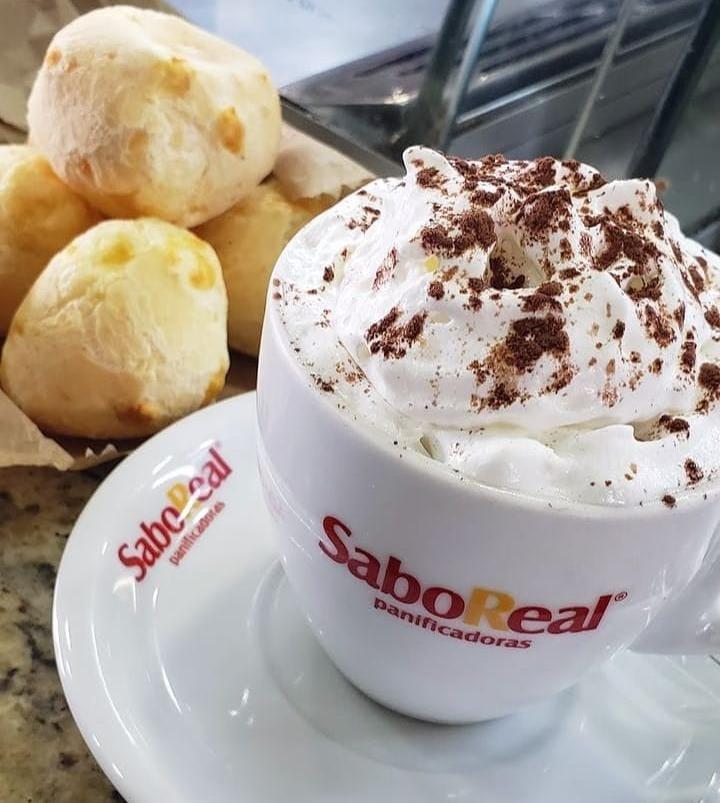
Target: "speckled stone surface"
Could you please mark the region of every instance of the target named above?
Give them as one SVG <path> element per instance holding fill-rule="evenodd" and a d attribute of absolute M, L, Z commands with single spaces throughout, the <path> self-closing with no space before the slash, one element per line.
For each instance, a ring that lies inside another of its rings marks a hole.
<path fill-rule="evenodd" d="M 73 721 L 64 699 L 53 656 L 51 629 L 52 594 L 56 571 L 67 537 L 78 514 L 107 471 L 103 469 L 81 474 L 62 474 L 51 470 L 14 468 L 0 470 L 0 802 L 5 803 L 99 803 L 121 800 L 90 755 Z"/>

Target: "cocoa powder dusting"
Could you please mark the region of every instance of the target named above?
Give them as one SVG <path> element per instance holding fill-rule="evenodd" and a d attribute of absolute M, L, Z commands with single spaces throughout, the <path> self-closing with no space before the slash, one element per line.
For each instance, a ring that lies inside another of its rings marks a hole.
<path fill-rule="evenodd" d="M 365 337 L 371 353 L 376 354 L 380 351 L 385 359 L 395 358 L 399 359 L 405 356 L 408 348 L 417 340 L 422 333 L 428 312 L 415 313 L 405 324 L 397 323 L 401 313 L 397 307 L 393 307 L 383 318 L 370 326 L 366 333 Z"/>
<path fill-rule="evenodd" d="M 684 433 L 689 438 L 689 422 L 681 417 L 672 417 L 668 415 L 662 415 L 659 419 L 659 424 L 667 431 L 674 434 Z"/>
<path fill-rule="evenodd" d="M 580 276 L 580 271 L 575 268 L 567 268 L 559 271 L 558 275 L 561 279 L 566 280 L 578 277 Z"/>
<path fill-rule="evenodd" d="M 568 386 L 578 371 L 568 364 L 564 364 L 552 373 L 549 382 L 542 392 L 545 393 L 556 393 Z"/>
<path fill-rule="evenodd" d="M 469 289 L 472 293 L 479 293 L 483 291 L 486 287 L 485 283 L 483 279 L 479 277 L 469 277 L 467 281 L 467 285 Z"/>
<path fill-rule="evenodd" d="M 475 189 L 481 178 L 482 172 L 480 166 L 457 157 L 451 157 L 449 160 L 458 173 L 464 178 L 464 190 L 471 191 Z"/>
<path fill-rule="evenodd" d="M 469 295 L 468 302 L 464 305 L 466 309 L 477 310 L 482 307 L 482 299 L 481 294 L 486 288 L 485 282 L 482 278 L 476 277 L 468 277 L 467 284 Z"/>
<path fill-rule="evenodd" d="M 562 286 L 560 282 L 556 281 L 543 282 L 536 288 L 536 292 L 549 296 L 559 296 L 562 292 Z"/>
<path fill-rule="evenodd" d="M 720 329 L 720 312 L 716 306 L 712 306 L 706 310 L 704 317 L 707 323 L 714 329 Z"/>
<path fill-rule="evenodd" d="M 488 207 L 494 205 L 504 193 L 504 188 L 498 187 L 492 191 L 482 189 L 478 189 L 471 193 L 469 197 L 469 200 L 471 204 L 483 207 Z"/>
<path fill-rule="evenodd" d="M 614 222 L 611 216 L 607 213 L 598 220 L 605 238 L 605 249 L 594 258 L 594 268 L 601 271 L 609 268 L 623 256 L 635 263 L 637 273 L 642 274 L 647 270 L 651 261 L 657 259 L 659 252 L 656 246 L 650 241 Z"/>
<path fill-rule="evenodd" d="M 592 239 L 589 234 L 585 232 L 580 235 L 580 246 L 581 252 L 583 256 L 590 257 L 592 253 Z"/>
<path fill-rule="evenodd" d="M 579 181 L 573 194 L 579 196 L 586 195 L 589 191 L 601 188 L 607 183 L 606 179 L 598 172 L 594 171 L 590 178 Z"/>
<path fill-rule="evenodd" d="M 572 176 L 576 182 L 579 179 L 581 164 L 578 160 L 574 159 L 566 159 L 561 162 L 562 166 L 568 170 L 572 175 Z"/>
<path fill-rule="evenodd" d="M 523 287 L 525 283 L 525 277 L 523 274 L 513 275 L 512 270 L 501 255 L 490 256 L 489 264 L 490 280 L 490 286 L 494 289 L 498 290 L 505 289 L 518 289 Z"/>
<path fill-rule="evenodd" d="M 688 485 L 696 485 L 704 477 L 704 473 L 695 461 L 689 458 L 685 460 L 684 467 L 688 480 Z"/>
<path fill-rule="evenodd" d="M 516 218 L 524 223 L 529 233 L 539 240 L 547 241 L 550 232 L 560 230 L 569 231 L 569 218 L 571 206 L 571 197 L 568 189 L 556 189 L 533 194 L 525 201 Z"/>
<path fill-rule="evenodd" d="M 633 276 L 630 281 L 626 290 L 629 297 L 634 301 L 649 300 L 656 301 L 660 299 L 662 293 L 662 289 L 659 276 L 649 277 L 641 277 Z"/>
<path fill-rule="evenodd" d="M 529 398 L 518 389 L 518 376 L 531 371 L 543 354 L 549 354 L 560 362 L 542 393 L 557 392 L 569 384 L 576 372 L 566 359 L 569 349 L 569 341 L 562 319 L 551 315 L 542 318 L 530 317 L 511 322 L 509 330 L 504 340 L 495 346 L 488 357 L 481 363 L 475 359 L 468 367 L 474 374 L 479 384 L 489 377 L 493 378 L 493 385 L 487 395 L 471 394 L 471 404 L 478 409 L 499 409 Z"/>
<path fill-rule="evenodd" d="M 398 254 L 397 250 L 394 246 L 388 253 L 377 270 L 373 282 L 372 289 L 376 290 L 391 278 L 398 263 Z"/>
<path fill-rule="evenodd" d="M 667 507 L 672 508 L 676 508 L 676 498 L 669 494 L 667 494 L 662 497 L 662 501 Z"/>
<path fill-rule="evenodd" d="M 314 376 L 314 379 L 318 387 L 325 392 L 332 393 L 334 392 L 334 383 L 330 381 L 326 380 L 319 376 Z"/>
<path fill-rule="evenodd" d="M 495 242 L 495 236 L 494 223 L 488 214 L 481 210 L 471 209 L 459 213 L 448 215 L 447 224 L 440 222 L 430 226 L 424 226 L 420 233 L 421 243 L 426 252 L 433 254 L 439 254 L 449 258 L 461 256 L 472 248 L 480 247 L 488 251 Z"/>
<path fill-rule="evenodd" d="M 436 167 L 424 167 L 416 173 L 416 181 L 417 185 L 423 188 L 434 189 L 441 189 L 446 180 L 445 178 Z"/>
<path fill-rule="evenodd" d="M 412 343 L 419 337 L 423 330 L 425 321 L 427 317 L 427 312 L 414 314 L 404 328 L 403 333 L 403 337 L 408 343 Z"/>
<path fill-rule="evenodd" d="M 537 287 L 532 295 L 526 297 L 523 301 L 522 309 L 526 312 L 536 312 L 539 310 L 544 310 L 562 312 L 562 304 L 554 297 L 562 293 L 562 285 L 556 281 L 543 283 Z"/>
<path fill-rule="evenodd" d="M 493 386 L 487 397 L 487 406 L 495 410 L 509 406 L 519 399 L 520 395 L 516 388 L 507 386 L 503 381 Z"/>
<path fill-rule="evenodd" d="M 522 373 L 533 367 L 543 354 L 549 353 L 556 357 L 561 357 L 569 352 L 569 339 L 564 327 L 564 320 L 549 315 L 542 318 L 531 317 L 519 319 L 512 322 L 510 326 L 510 331 L 504 342 L 507 353 L 505 361 Z"/>
<path fill-rule="evenodd" d="M 617 388 L 608 381 L 607 381 L 601 392 L 600 396 L 604 404 L 609 407 L 615 406 L 619 399 L 619 393 Z"/>
<path fill-rule="evenodd" d="M 702 288 L 698 288 L 695 283 L 692 274 L 683 268 L 680 268 L 680 275 L 686 287 L 695 299 L 699 301 L 699 293 Z"/>
<path fill-rule="evenodd" d="M 366 333 L 366 340 L 373 340 L 382 335 L 395 323 L 400 315 L 400 311 L 397 307 L 393 307 L 383 318 L 370 326 Z"/>
<path fill-rule="evenodd" d="M 698 383 L 707 393 L 708 397 L 714 400 L 720 396 L 720 366 L 716 364 L 705 362 L 700 365 L 698 376 Z"/>
<path fill-rule="evenodd" d="M 675 333 L 667 318 L 661 314 L 648 303 L 645 308 L 645 327 L 648 333 L 658 344 L 661 348 L 665 348 L 676 339 Z"/>
<path fill-rule="evenodd" d="M 478 383 L 479 384 L 483 383 L 486 379 L 488 375 L 488 372 L 478 360 L 476 359 L 469 364 L 468 368 L 475 376 Z"/>
<path fill-rule="evenodd" d="M 693 284 L 697 293 L 698 294 L 704 291 L 705 287 L 704 279 L 699 270 L 694 266 L 689 267 L 689 272 L 693 282 Z"/>
<path fill-rule="evenodd" d="M 533 186 L 546 187 L 555 183 L 555 174 L 554 159 L 551 157 L 543 157 L 535 161 L 535 163 L 522 178 Z"/>
<path fill-rule="evenodd" d="M 685 305 L 681 303 L 673 310 L 663 295 L 662 277 L 656 264 L 661 257 L 667 262 L 669 254 L 661 254 L 653 239 L 668 236 L 662 223 L 633 217 L 629 205 L 595 214 L 588 199 L 574 202 L 583 206 L 581 215 L 594 234 L 581 233 L 578 248 L 562 233 L 569 232 L 573 198 L 605 183 L 599 174 L 588 175 L 578 162 L 563 163 L 562 182 L 556 182 L 556 161 L 550 157 L 505 168 L 506 159 L 492 155 L 474 163 L 451 159 L 471 208 L 459 213 L 448 210 L 447 199 L 434 206 L 434 218 L 419 231 L 418 240 L 427 254 L 436 255 L 461 265 L 457 283 L 447 283 L 442 269 L 427 277 L 427 299 L 460 298 L 468 309 L 484 308 L 489 316 L 496 310 L 503 322 L 501 290 L 521 290 L 529 281 L 519 270 L 514 250 L 502 251 L 488 209 L 503 197 L 503 209 L 510 199 L 505 186 L 510 180 L 521 198 L 511 212 L 523 229 L 523 245 L 530 239 L 557 244 L 556 252 L 546 247 L 537 258 L 537 267 L 548 279 L 535 287 L 529 287 L 513 299 L 527 316 L 509 322 L 506 337 L 492 348 L 487 357 L 466 366 L 484 390 L 475 389 L 471 402 L 475 407 L 497 409 L 530 399 L 519 378 L 533 371 L 545 355 L 558 361 L 548 383 L 533 395 L 559 391 L 568 385 L 578 370 L 569 359 L 570 345 L 561 301 L 581 306 L 588 284 L 573 283 L 577 296 L 568 287 L 569 282 L 584 275 L 588 265 L 611 276 L 635 304 L 647 334 L 662 350 L 680 339 L 680 371 L 696 376 L 704 393 L 703 410 L 720 397 L 720 364 L 705 362 L 697 366 L 701 358 L 694 335 L 683 336 Z M 370 353 L 401 360 L 422 336 L 429 313 L 423 310 L 410 317 L 397 306 L 367 329 L 365 337 Z M 603 359 L 594 373 L 606 380 L 601 396 L 611 407 L 625 388 L 633 388 L 648 374 L 658 374 L 664 369 L 661 357 L 648 362 L 636 350 L 627 353 L 618 341 L 614 359 Z M 693 263 L 672 240 L 669 244 L 687 287 L 697 298 L 711 280 L 699 259 Z M 628 344 L 626 322 L 616 317 L 623 312 L 607 305 L 608 320 L 602 331 L 592 333 L 598 349 L 605 348 L 608 328 L 615 340 Z M 415 178 L 418 187 L 445 192 L 446 179 L 439 169 L 418 163 Z M 460 257 L 470 260 L 474 249 L 493 252 L 484 277 L 468 276 Z M 393 247 L 375 273 L 373 289 L 380 287 L 396 270 L 399 255 Z M 658 423 L 668 432 L 689 435 L 689 424 L 684 418 L 661 416 Z M 703 479 L 703 469 L 690 457 L 683 463 L 689 486 Z M 365 205 L 362 220 L 351 221 L 346 225 L 365 229 L 375 221 L 381 210 Z M 706 324 L 720 332 L 720 305 L 704 308 Z M 323 282 L 335 281 L 334 267 L 330 264 L 322 272 Z M 675 508 L 676 498 L 668 493 L 661 499 L 666 506 Z M 332 392 L 332 382 L 316 379 L 321 389 Z M 573 266 L 554 272 L 558 261 Z M 372 194 L 365 202 L 380 203 Z M 589 292 L 585 299 L 596 305 Z M 598 364 L 594 356 L 588 365 Z"/>
<path fill-rule="evenodd" d="M 352 230 L 357 228 L 364 232 L 366 232 L 370 227 L 380 216 L 380 210 L 374 207 L 368 206 L 364 206 L 362 210 L 364 214 L 362 218 L 349 220 L 346 227 Z"/>
<path fill-rule="evenodd" d="M 695 341 L 689 338 L 683 342 L 681 349 L 680 362 L 681 370 L 686 374 L 692 373 L 696 362 L 696 357 L 697 345 Z"/>

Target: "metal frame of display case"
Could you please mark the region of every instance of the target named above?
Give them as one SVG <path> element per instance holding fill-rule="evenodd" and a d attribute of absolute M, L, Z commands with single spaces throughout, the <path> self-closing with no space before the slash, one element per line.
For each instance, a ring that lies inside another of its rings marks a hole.
<path fill-rule="evenodd" d="M 523 136 L 538 130 L 549 120 L 557 127 L 550 144 L 545 139 L 539 149 L 574 156 L 584 139 L 593 137 L 590 121 L 610 129 L 642 110 L 650 119 L 634 136 L 622 174 L 655 177 L 695 93 L 720 88 L 720 0 L 608 0 L 589 11 L 587 0 L 553 0 L 514 23 L 490 29 L 499 0 L 450 0 L 437 39 L 412 42 L 287 87 L 285 100 L 320 126 L 312 133 L 322 136 L 321 128 L 333 130 L 367 152 L 358 159 L 372 169 L 380 163 L 383 174 L 396 173 L 403 148 L 418 142 L 445 150 L 474 132 L 484 132 L 478 151 L 489 148 L 513 153 Z M 720 209 L 711 209 L 691 227 L 694 234 L 710 230 L 720 217 Z"/>

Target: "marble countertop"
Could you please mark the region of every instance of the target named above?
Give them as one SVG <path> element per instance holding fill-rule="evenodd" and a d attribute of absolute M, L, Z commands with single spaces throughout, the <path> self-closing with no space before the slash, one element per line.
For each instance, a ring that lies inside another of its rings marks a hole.
<path fill-rule="evenodd" d="M 66 474 L 44 469 L 13 468 L 0 470 L 0 802 L 9 803 L 99 803 L 122 800 L 91 757 L 73 721 L 64 698 L 54 662 L 51 629 L 52 594 L 57 567 L 69 533 L 81 509 L 107 472 L 104 468 L 89 472 Z"/>
<path fill-rule="evenodd" d="M 88 751 L 65 702 L 54 660 L 51 627 L 52 599 L 57 568 L 68 537 L 76 519 L 94 491 L 117 463 L 110 463 L 81 472 L 60 472 L 50 469 L 16 467 L 0 469 L 0 803 L 102 803 L 123 800 L 103 774 Z M 255 388 L 257 361 L 234 353 L 222 398 L 248 391 Z"/>

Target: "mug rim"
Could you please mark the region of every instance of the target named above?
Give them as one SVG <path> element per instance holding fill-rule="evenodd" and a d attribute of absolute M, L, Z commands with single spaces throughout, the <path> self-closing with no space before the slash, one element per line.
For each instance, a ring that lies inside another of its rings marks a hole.
<path fill-rule="evenodd" d="M 456 492 L 460 491 L 473 496 L 485 496 L 508 506 L 564 516 L 571 515 L 586 519 L 606 518 L 610 520 L 649 519 L 661 516 L 690 512 L 702 506 L 709 506 L 720 498 L 720 482 L 716 482 L 711 487 L 678 497 L 678 508 L 671 509 L 660 499 L 634 505 L 612 505 L 574 500 L 561 497 L 542 497 L 506 488 L 489 485 L 461 472 L 455 472 L 431 457 L 407 448 L 403 453 L 403 465 L 399 470 L 412 470 L 429 481 L 449 485 Z M 272 281 L 266 299 L 265 319 L 259 353 L 259 363 L 263 358 L 263 344 L 268 337 L 274 337 L 285 362 L 290 364 L 305 391 L 352 437 L 372 448 L 384 458 L 396 462 L 397 454 L 380 432 L 371 426 L 361 426 L 347 414 L 343 412 L 315 387 L 290 345 L 289 335 L 271 298 Z"/>

